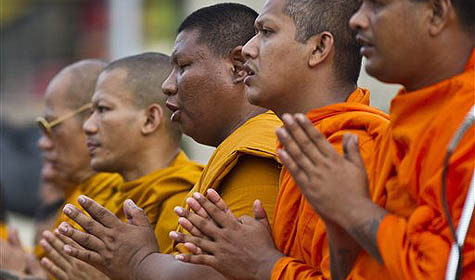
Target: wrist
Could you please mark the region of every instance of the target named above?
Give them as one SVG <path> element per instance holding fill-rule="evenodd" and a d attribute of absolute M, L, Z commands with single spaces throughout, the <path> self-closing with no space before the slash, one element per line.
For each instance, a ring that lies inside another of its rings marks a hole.
<path fill-rule="evenodd" d="M 270 279 L 273 269 L 276 263 L 283 257 L 285 257 L 285 255 L 275 248 L 273 248 L 266 253 L 262 255 L 262 259 L 263 261 L 261 266 L 260 267 L 257 280 L 258 279 Z"/>
<path fill-rule="evenodd" d="M 137 280 L 142 279 L 147 279 L 143 277 L 142 278 L 143 271 L 146 271 L 145 267 L 154 254 L 158 253 L 158 251 L 152 250 L 150 251 L 141 253 L 140 256 L 137 253 L 135 257 L 134 255 L 134 260 L 132 264 L 131 265 L 132 269 L 131 270 L 132 279 Z"/>

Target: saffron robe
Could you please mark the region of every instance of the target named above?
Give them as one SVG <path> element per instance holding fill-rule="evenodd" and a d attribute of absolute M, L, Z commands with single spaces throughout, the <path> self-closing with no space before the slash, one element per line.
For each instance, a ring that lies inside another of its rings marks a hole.
<path fill-rule="evenodd" d="M 286 255 L 275 264 L 272 272 L 271 279 L 330 279 L 329 247 L 324 223 L 314 211 L 301 192 L 299 188 L 292 178 L 289 171 L 284 166 L 280 178 L 280 189 L 275 212 L 275 220 L 272 232 L 275 244 L 280 251 Z M 369 91 L 357 88 L 349 97 L 345 103 L 334 104 L 311 110 L 307 115 L 314 125 L 326 138 L 338 152 L 342 154 L 342 138 L 345 133 L 351 133 L 359 136 L 359 148 L 367 169 L 371 170 L 374 166 L 371 161 L 376 139 L 386 130 L 389 123 L 388 116 L 382 112 L 369 106 Z"/>
<path fill-rule="evenodd" d="M 392 101 L 390 110 L 391 124 L 376 151 L 376 168 L 378 172 L 375 178 L 376 191 L 373 199 L 390 212 L 380 223 L 377 236 L 378 245 L 384 264 L 380 265 L 366 252 L 361 253 L 348 279 L 444 279 L 449 254 L 453 239 L 445 216 L 442 211 L 441 196 L 442 171 L 444 166 L 444 159 L 449 143 L 475 101 L 475 52 L 473 52 L 464 72 L 430 86 L 411 92 L 402 89 Z M 475 161 L 475 130 L 473 125 L 461 140 L 451 157 L 447 177 L 447 198 L 449 207 L 455 226 L 457 226 L 473 173 Z M 463 251 L 463 279 L 475 279 L 475 223 L 473 217 Z"/>
<path fill-rule="evenodd" d="M 278 182 L 281 165 L 276 154 L 275 147 L 276 140 L 275 130 L 283 124 L 274 113 L 269 111 L 250 119 L 237 129 L 220 144 L 212 155 L 198 182 L 188 196 L 196 192 L 206 195 L 206 191 L 211 188 L 215 189 L 221 196 L 229 208 L 236 217 L 247 215 L 253 216 L 252 206 L 255 199 L 260 199 L 269 219 L 272 222 L 275 203 L 278 192 Z M 182 252 L 187 252 L 181 243 L 176 249 Z M 178 226 L 177 231 L 185 231 L 182 227 Z M 184 207 L 189 208 L 185 203 Z"/>

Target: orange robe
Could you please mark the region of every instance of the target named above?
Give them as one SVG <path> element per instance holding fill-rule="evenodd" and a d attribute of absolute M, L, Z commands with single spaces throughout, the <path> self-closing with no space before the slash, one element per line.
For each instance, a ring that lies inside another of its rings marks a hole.
<path fill-rule="evenodd" d="M 271 279 L 330 279 L 329 247 L 324 223 L 313 210 L 311 206 L 306 200 L 286 168 L 284 167 L 281 174 L 280 189 L 275 212 L 275 222 L 273 228 L 273 238 L 277 247 L 286 257 L 281 258 L 275 265 L 272 272 Z M 371 160 L 376 138 L 387 129 L 389 123 L 388 116 L 382 112 L 369 106 L 369 91 L 358 88 L 351 94 L 346 103 L 334 104 L 312 110 L 307 115 L 314 125 L 328 140 L 338 152 L 342 154 L 342 138 L 345 133 L 351 133 L 359 136 L 360 150 L 368 171 L 373 168 Z"/>
<path fill-rule="evenodd" d="M 8 234 L 6 225 L 2 222 L 0 222 L 0 239 L 7 240 Z"/>
<path fill-rule="evenodd" d="M 125 222 L 127 221 L 123 209 L 123 204 L 126 199 L 132 199 L 137 205 L 143 209 L 154 229 L 158 243 L 162 251 L 171 250 L 172 246 L 172 241 L 169 237 L 168 233 L 176 228 L 177 218 L 173 210 L 175 206 L 181 205 L 185 197 L 197 181 L 200 176 L 203 169 L 201 165 L 189 160 L 183 151 L 180 151 L 173 161 L 168 167 L 157 170 L 149 174 L 135 180 L 122 183 L 112 197 L 108 199 L 104 206 Z"/>
<path fill-rule="evenodd" d="M 475 53 L 474 51 L 464 72 L 441 82 L 413 92 L 400 91 L 391 104 L 391 125 L 376 152 L 376 161 L 378 176 L 374 177 L 376 189 L 373 199 L 390 212 L 381 222 L 378 231 L 377 242 L 384 263 L 382 267 L 365 252 L 361 253 L 348 279 L 444 279 L 448 257 L 453 240 L 441 205 L 441 184 L 444 159 L 449 143 L 475 101 Z M 447 179 L 447 195 L 448 203 L 455 226 L 457 226 L 473 173 L 475 161 L 475 130 L 473 125 L 464 136 L 451 157 Z M 467 237 L 463 252 L 463 279 L 475 279 L 475 222 L 473 218 Z"/>
<path fill-rule="evenodd" d="M 81 194 L 90 197 L 99 203 L 104 204 L 107 199 L 111 197 L 116 187 L 122 183 L 122 178 L 118 174 L 106 173 L 97 173 L 65 194 L 65 202 L 59 210 L 53 229 L 57 228 L 62 222 L 67 222 L 79 230 L 81 227 L 75 222 L 66 216 L 62 211 L 63 207 L 67 204 L 71 204 L 80 209 L 82 209 L 77 200 Z M 39 259 L 44 256 L 44 252 L 41 246 L 37 245 L 35 248 L 35 254 Z"/>
<path fill-rule="evenodd" d="M 272 222 L 275 203 L 278 192 L 278 183 L 281 166 L 278 160 L 275 149 L 276 138 L 275 130 L 283 124 L 274 113 L 269 111 L 250 119 L 237 129 L 219 145 L 211 157 L 198 182 L 189 194 L 190 197 L 195 191 L 205 194 L 208 188 L 216 189 L 236 217 L 247 215 L 253 216 L 252 206 L 255 199 L 260 199 L 268 214 L 269 218 Z M 178 250 L 186 252 L 185 248 L 179 244 Z M 183 231 L 182 227 L 178 225 L 177 231 Z"/>

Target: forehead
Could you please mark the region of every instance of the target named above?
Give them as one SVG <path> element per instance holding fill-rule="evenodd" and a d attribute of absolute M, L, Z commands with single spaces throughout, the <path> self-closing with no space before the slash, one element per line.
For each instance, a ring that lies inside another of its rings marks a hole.
<path fill-rule="evenodd" d="M 284 7 L 285 3 L 286 0 L 267 0 L 264 5 L 262 12 L 261 12 L 256 20 L 256 23 L 258 23 L 269 20 L 275 20 L 276 18 L 280 18 L 286 15 L 283 12 Z"/>
<path fill-rule="evenodd" d="M 91 101 L 95 102 L 101 99 L 114 99 L 127 100 L 131 98 L 126 86 L 127 70 L 120 68 L 116 68 L 111 70 L 102 72 L 99 77 L 97 82 L 95 91 Z"/>
<path fill-rule="evenodd" d="M 186 30 L 182 31 L 177 35 L 171 57 L 174 62 L 178 59 L 185 57 L 191 57 L 200 58 L 204 59 L 213 57 L 211 51 L 207 45 L 203 43 L 198 42 L 200 31 L 196 29 Z"/>
<path fill-rule="evenodd" d="M 69 71 L 63 72 L 54 77 L 49 84 L 46 90 L 45 95 L 45 115 L 58 115 L 63 112 L 69 110 L 66 101 L 67 93 L 70 88 L 71 82 L 73 77 Z"/>

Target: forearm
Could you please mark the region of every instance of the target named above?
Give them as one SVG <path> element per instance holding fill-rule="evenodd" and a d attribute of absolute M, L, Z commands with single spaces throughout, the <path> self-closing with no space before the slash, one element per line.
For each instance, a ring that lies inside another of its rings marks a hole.
<path fill-rule="evenodd" d="M 341 227 L 364 249 L 381 264 L 383 263 L 378 244 L 377 237 L 379 226 L 382 220 L 387 213 L 386 210 L 373 203 L 369 200 L 365 200 L 355 207 L 359 211 L 348 211 L 337 220 L 337 224 Z"/>
<path fill-rule="evenodd" d="M 221 280 L 225 279 L 224 276 L 209 266 L 189 264 L 175 260 L 174 256 L 165 254 L 154 253 L 147 256 L 137 267 L 134 274 L 134 280 L 173 280 L 198 279 Z"/>
<path fill-rule="evenodd" d="M 332 279 L 346 279 L 361 249 L 360 245 L 342 228 L 337 225 L 333 223 L 328 222 L 326 225 L 327 236 L 329 244 L 330 258 L 330 266 Z"/>

